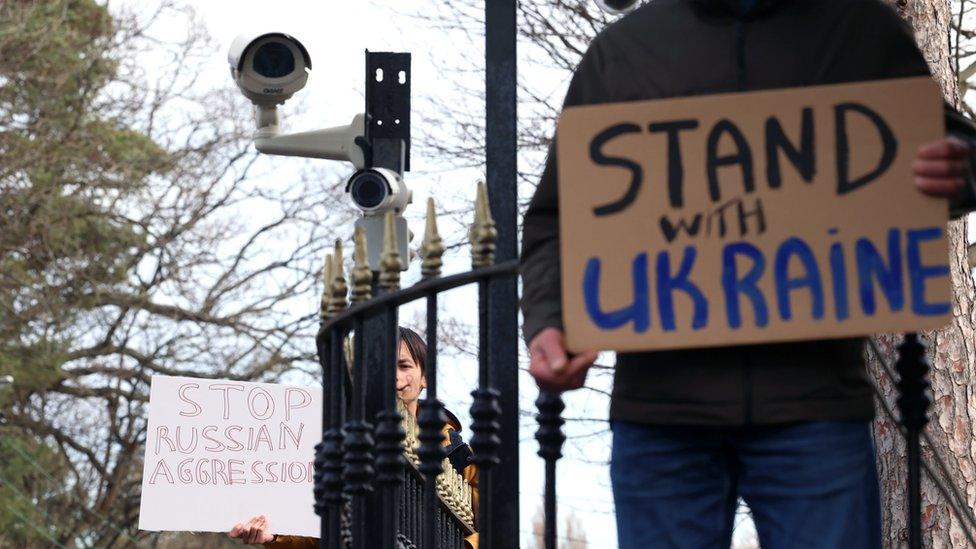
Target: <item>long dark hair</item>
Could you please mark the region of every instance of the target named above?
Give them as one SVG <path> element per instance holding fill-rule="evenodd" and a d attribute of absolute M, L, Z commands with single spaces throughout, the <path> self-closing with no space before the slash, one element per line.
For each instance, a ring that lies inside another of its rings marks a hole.
<path fill-rule="evenodd" d="M 408 328 L 400 326 L 399 329 L 399 338 L 401 342 L 405 344 L 409 353 L 414 361 L 420 368 L 422 375 L 426 374 L 426 343 L 422 337 L 416 332 Z"/>

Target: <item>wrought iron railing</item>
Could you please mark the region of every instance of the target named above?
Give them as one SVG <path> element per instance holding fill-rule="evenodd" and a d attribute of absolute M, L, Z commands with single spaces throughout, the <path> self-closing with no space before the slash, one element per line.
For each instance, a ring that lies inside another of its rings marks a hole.
<path fill-rule="evenodd" d="M 497 364 L 487 350 L 493 343 L 489 318 L 493 298 L 488 286 L 495 280 L 516 277 L 517 260 L 494 265 L 495 231 L 484 183 L 479 183 L 474 222 L 469 233 L 472 250 L 472 271 L 441 278 L 440 272 L 444 247 L 438 234 L 433 201 L 428 202 L 427 226 L 421 251 L 423 280 L 410 288 L 399 289 L 400 259 L 396 251 L 392 216 L 387 218 L 384 251 L 377 279 L 380 293 L 372 297 L 373 277 L 366 265 L 365 239 L 360 231 L 355 237 L 355 260 L 352 272 L 352 305 L 348 308 L 341 241 L 326 266 L 327 290 L 323 297 L 323 322 L 317 341 L 323 377 L 325 399 L 322 441 L 317 450 L 315 487 L 316 510 L 322 518 L 322 546 L 335 549 L 347 544 L 354 548 L 403 547 L 457 547 L 476 523 L 482 547 L 492 547 L 492 541 L 501 528 L 491 513 L 494 508 L 517 505 L 517 501 L 499 501 L 490 489 L 500 441 L 498 394 L 491 381 L 502 368 L 514 373 L 518 364 Z M 446 414 L 437 394 L 438 294 L 469 284 L 477 284 L 479 291 L 479 382 L 471 409 L 473 461 L 478 467 L 478 484 L 482 495 L 476 521 L 470 509 L 470 498 L 455 477 L 442 446 Z M 419 299 L 427 302 L 427 398 L 421 402 L 415 437 L 396 404 L 398 308 Z M 517 536 L 517 524 L 505 528 L 504 536 Z"/>

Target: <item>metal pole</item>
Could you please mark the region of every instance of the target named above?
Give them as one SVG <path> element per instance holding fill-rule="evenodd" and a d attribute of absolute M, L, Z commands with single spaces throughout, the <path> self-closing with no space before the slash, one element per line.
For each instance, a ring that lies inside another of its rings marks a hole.
<path fill-rule="evenodd" d="M 491 210 L 497 226 L 496 259 L 499 263 L 517 258 L 517 176 L 516 73 L 516 0 L 485 0 L 486 67 L 486 179 Z M 489 286 L 490 300 L 489 320 L 491 328 L 488 350 L 493 371 L 490 376 L 492 388 L 498 391 L 498 400 L 501 443 L 496 454 L 500 461 L 494 466 L 493 476 L 505 482 L 493 482 L 487 489 L 487 499 L 491 502 L 493 527 L 496 536 L 492 541 L 492 549 L 518 548 L 519 514 L 518 498 L 519 476 L 518 457 L 519 453 L 518 362 L 518 348 L 513 343 L 518 340 L 517 301 L 517 280 L 508 277 L 491 282 Z"/>
<path fill-rule="evenodd" d="M 920 450 L 920 435 L 928 421 L 927 410 L 931 402 L 929 391 L 930 385 L 926 377 L 930 368 L 925 353 L 925 348 L 916 333 L 908 333 L 899 347 L 899 359 L 895 365 L 900 377 L 897 385 L 900 393 L 897 402 L 901 415 L 901 420 L 906 430 L 907 474 L 907 481 L 909 548 L 914 549 L 922 549 L 921 531 Z"/>

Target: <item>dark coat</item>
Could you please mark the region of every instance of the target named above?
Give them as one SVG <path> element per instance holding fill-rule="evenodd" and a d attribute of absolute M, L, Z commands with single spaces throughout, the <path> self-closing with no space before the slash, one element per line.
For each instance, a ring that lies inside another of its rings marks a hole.
<path fill-rule="evenodd" d="M 654 0 L 606 28 L 593 41 L 573 76 L 564 106 L 656 99 L 928 75 L 928 69 L 909 29 L 891 9 L 878 0 L 760 0 L 747 15 L 740 14 L 738 0 Z M 821 420 L 871 419 L 874 403 L 863 363 L 863 338 L 624 354 L 618 355 L 610 418 L 657 424 L 734 425 Z M 522 257 L 524 332 L 528 341 L 544 327 L 562 327 L 556 158 L 552 148 L 542 177 L 525 218 Z M 947 109 L 948 130 L 973 139 L 976 131 L 957 114 Z M 957 215 L 973 207 L 973 190 L 968 188 L 968 194 L 952 211 Z"/>

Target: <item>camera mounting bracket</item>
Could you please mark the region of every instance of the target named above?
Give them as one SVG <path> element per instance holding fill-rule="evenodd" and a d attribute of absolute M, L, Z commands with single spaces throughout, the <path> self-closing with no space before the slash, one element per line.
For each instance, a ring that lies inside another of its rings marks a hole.
<path fill-rule="evenodd" d="M 411 53 L 373 52 L 366 50 L 365 107 L 366 119 L 365 140 L 368 145 L 364 149 L 367 167 L 379 167 L 393 170 L 400 174 L 410 170 L 410 115 Z"/>

